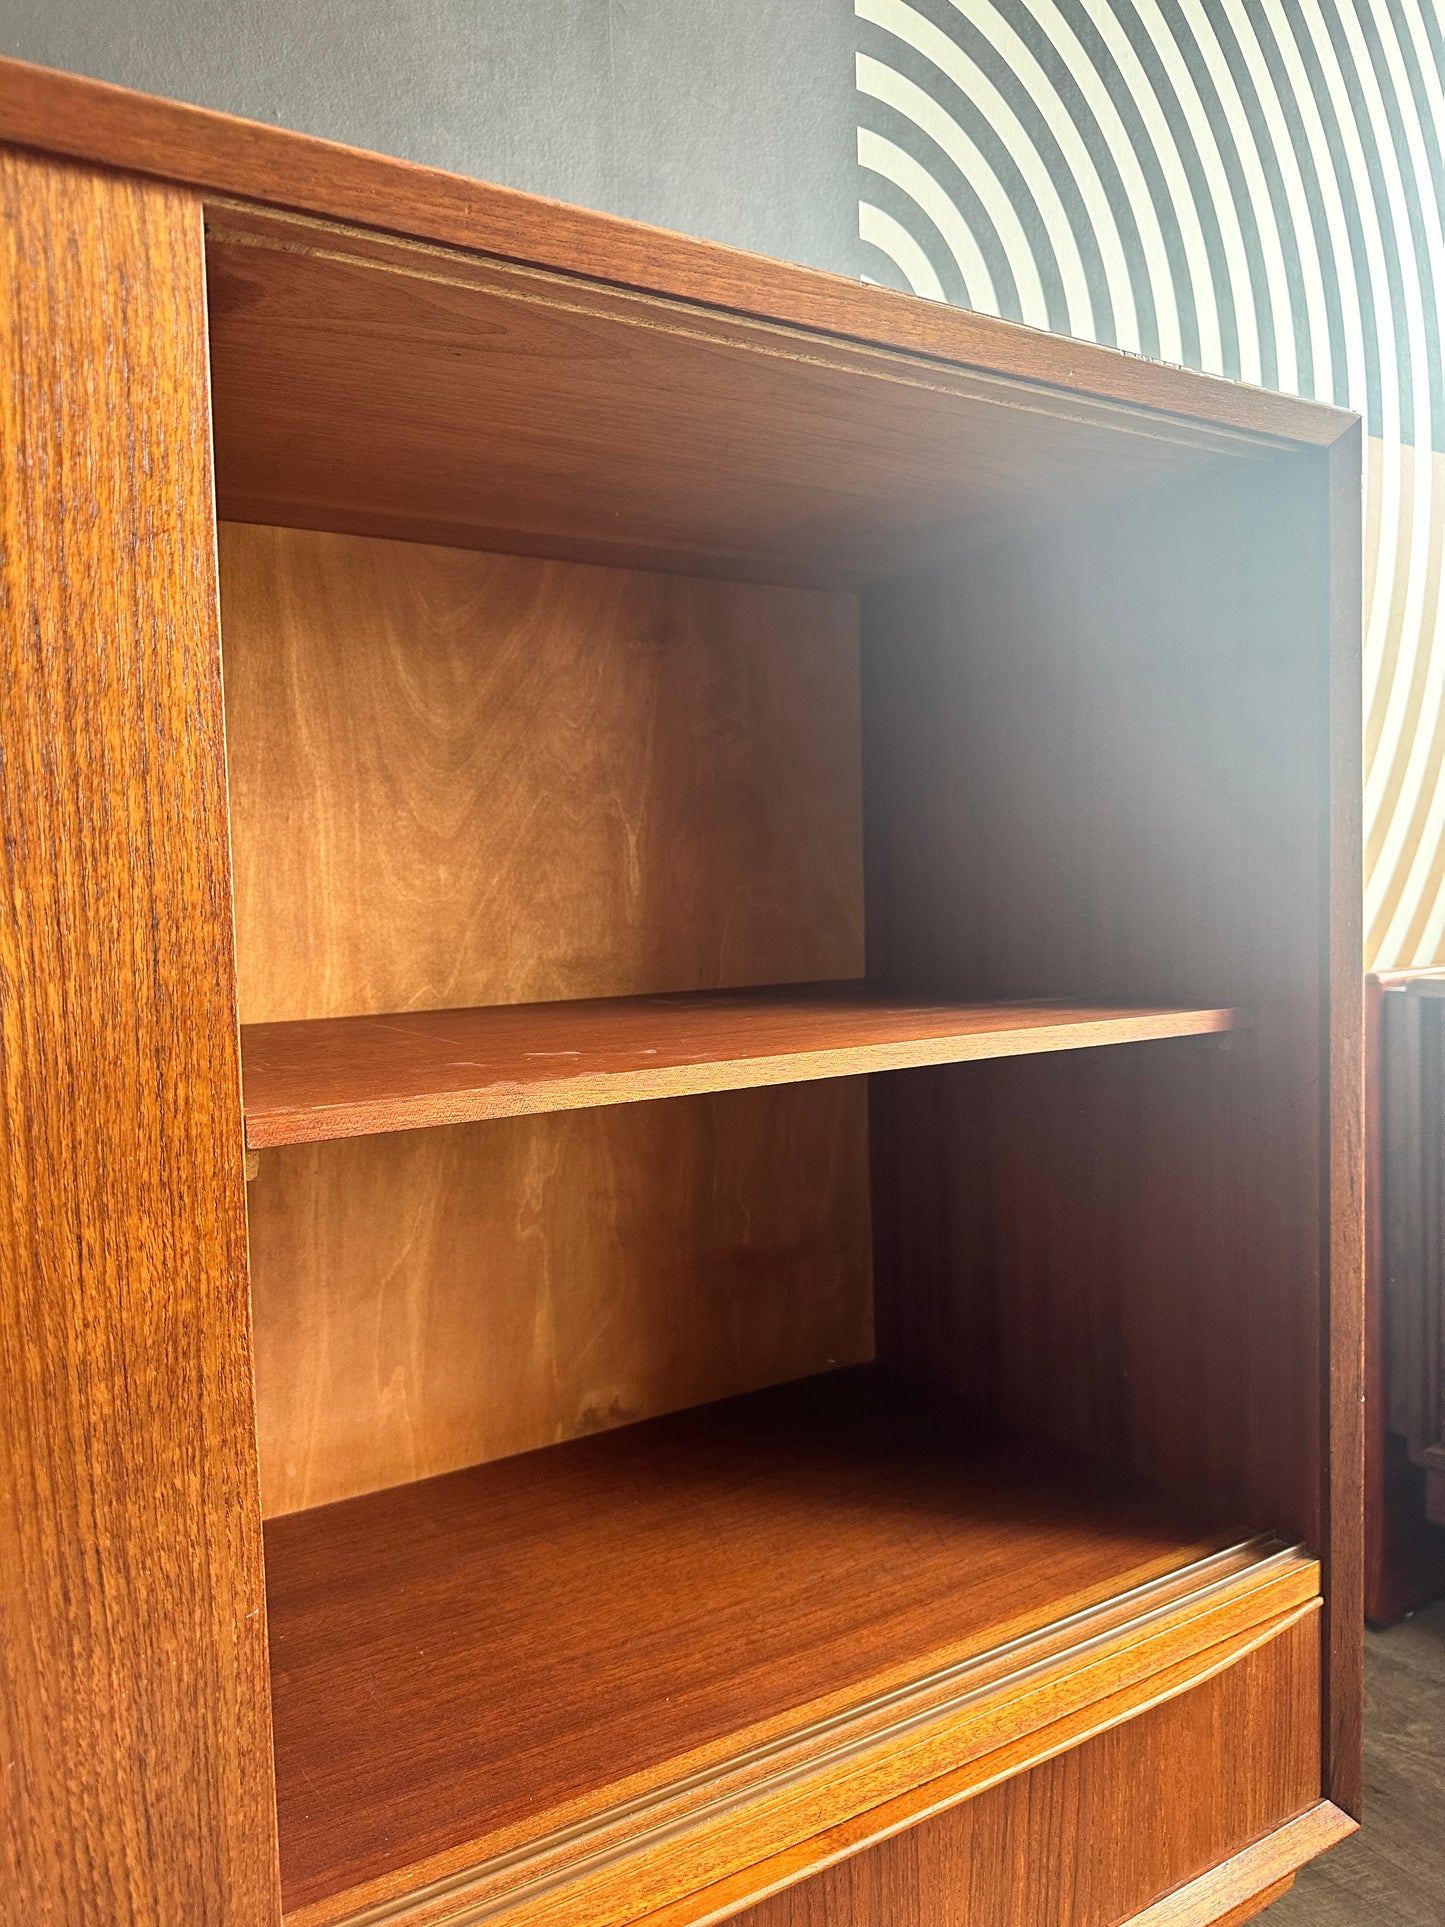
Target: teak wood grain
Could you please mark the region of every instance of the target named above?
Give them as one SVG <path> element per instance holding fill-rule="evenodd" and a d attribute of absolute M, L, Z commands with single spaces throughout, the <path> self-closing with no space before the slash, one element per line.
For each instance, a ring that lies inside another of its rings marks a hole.
<path fill-rule="evenodd" d="M 835 1749 L 841 1761 L 789 1762 L 778 1774 L 741 1786 L 733 1773 L 714 1778 L 711 1801 L 673 1797 L 628 1807 L 590 1855 L 576 1850 L 598 1836 L 556 1836 L 542 1854 L 485 1866 L 346 1913 L 346 1927 L 462 1927 L 503 1920 L 510 1927 L 571 1927 L 580 1914 L 597 1927 L 689 1927 L 712 1922 L 881 1836 L 888 1838 L 1032 1768 L 1228 1670 L 1296 1624 L 1318 1619 L 1317 1601 L 1205 1645 L 1183 1599 L 1183 1616 L 1156 1615 L 1152 1640 L 1130 1646 L 1127 1628 L 1054 1654 L 1040 1667 L 1019 1667 L 921 1720 L 925 1738 L 900 1749 L 891 1733 Z M 326 1905 L 294 1915 L 295 1927 L 321 1927 L 336 1911 Z M 1249 1600 L 1211 1616 L 1241 1620 Z M 1093 1617 L 1064 1623 L 1083 1635 Z M 1005 1650 L 1022 1660 L 1034 1641 Z M 851 1818 L 814 1830 L 836 1812 Z M 656 1828 L 636 1825 L 641 1817 L 657 1818 Z M 978 1670 L 998 1674 L 985 1655 Z M 1152 1671 L 1171 1652 L 1185 1655 Z"/>
<path fill-rule="evenodd" d="M 978 1411 L 1140 1470 L 1174 1490 L 1336 1551 L 1348 1595 L 1359 1542 L 1359 1462 L 1350 1441 L 1359 1401 L 1357 1184 L 1358 1086 L 1346 1040 L 1358 1002 L 1328 941 L 1360 865 L 1351 795 L 1324 787 L 1333 742 L 1349 725 L 1348 670 L 1331 666 L 1331 520 L 1349 504 L 1342 476 L 1307 454 L 1266 470 L 1223 471 L 1137 506 L 1126 522 L 1107 510 L 863 599 L 869 975 L 931 984 L 938 995 L 1124 996 L 1249 1007 L 1254 1027 L 1198 1052 L 1159 1046 L 914 1072 L 875 1081 L 872 1090 L 879 1356 L 960 1390 Z M 1352 1803 L 1362 1685 L 1357 1638 L 1331 1605 L 1331 1789 Z"/>
<path fill-rule="evenodd" d="M 1165 414 L 1327 447 L 1351 419 L 1343 411 L 977 314 L 424 167 L 6 58 L 0 62 L 0 138 L 178 182 L 211 193 L 399 234 L 618 286 L 642 289 L 707 308 L 759 316 L 820 335 L 854 339 L 947 362 L 991 368 L 1060 390 L 1105 396 Z"/>
<path fill-rule="evenodd" d="M 266 1151 L 249 1195 L 263 1510 L 271 1516 L 430 1476 L 873 1356 L 866 1091 L 860 1079 Z"/>
<path fill-rule="evenodd" d="M 855 585 L 1114 493 L 1135 494 L 1224 455 L 1258 459 L 1271 445 L 1082 398 L 1041 407 L 1037 389 L 892 353 L 847 346 L 587 284 L 320 225 L 218 208 L 207 239 L 220 513 L 241 521 L 344 529 L 468 547 L 697 568 L 700 573 Z"/>
<path fill-rule="evenodd" d="M 1072 1747 L 830 1867 L 733 1917 L 744 1927 L 895 1927 L 903 1920 L 921 1927 L 1031 1927 L 1066 1921 L 1069 1927 L 1205 1927 L 1236 1899 L 1240 1874 L 1263 1886 L 1351 1826 L 1314 1829 L 1295 1845 L 1283 1837 L 1299 1812 L 1318 1804 L 1318 1620 L 1293 1624 L 1215 1676 L 1120 1720 Z M 706 1927 L 726 1916 L 720 1910 L 655 1914 L 639 1927 Z M 1229 1885 L 1218 1881 L 1214 1867 L 1235 1857 L 1255 1856 Z"/>
<path fill-rule="evenodd" d="M 1035 1767 L 1077 1751 L 1087 1752 L 1086 1743 L 1215 1680 L 1292 1629 L 1318 1621 L 1318 1613 L 1289 1613 L 1165 1668 L 1148 1679 L 1142 1698 L 1138 1679 L 1073 1715 L 975 1756 L 964 1767 L 833 1826 L 792 1851 L 776 1853 L 676 1903 L 653 1910 L 629 1927 L 707 1927 L 736 1915 L 739 1907 L 790 1890 L 794 1904 L 816 1905 L 815 1889 L 827 1897 L 831 1882 L 811 1876 L 835 1869 L 855 1855 L 867 1861 L 872 1850 L 1006 1782 L 1027 1796 Z M 1282 1868 L 1294 1868 L 1356 1828 L 1356 1823 L 1323 1802 L 1306 1815 L 1271 1834 L 1232 1860 L 1171 1893 L 1140 1917 L 1162 1927 L 1165 1920 L 1210 1921 L 1235 1898 L 1276 1880 Z M 466 1927 L 484 1915 L 462 1912 L 449 1916 L 423 1909 L 394 1916 L 413 1927 Z M 1116 1904 L 1127 1906 L 1127 1892 Z"/>
<path fill-rule="evenodd" d="M 1313 459 L 1318 520 L 1313 542 L 1326 553 L 1327 795 L 1322 799 L 1325 875 L 1326 976 L 1321 1045 L 1326 1087 L 1325 1172 L 1319 1204 L 1325 1301 L 1323 1528 L 1320 1538 L 1328 1580 L 1324 1695 L 1326 1791 L 1335 1806 L 1359 1819 L 1363 1805 L 1363 1700 L 1365 1573 L 1363 1518 L 1365 1439 L 1365 1149 L 1363 956 L 1363 593 L 1361 549 L 1354 539 L 1362 486 L 1362 427 L 1358 422 Z"/>
<path fill-rule="evenodd" d="M 792 1390 L 751 1402 L 746 1426 L 700 1411 L 271 1522 L 283 1864 L 297 1927 L 334 1922 L 701 1927 L 836 1859 L 798 1906 L 951 1927 L 952 1916 L 1195 1925 L 1240 1915 L 1348 1824 L 1359 1793 L 1359 425 L 1340 413 L 84 81 L 0 61 L 3 158 L 4 765 L 4 1290 L 0 1294 L 0 1757 L 23 1771 L 0 1828 L 0 1891 L 34 1918 L 274 1927 L 278 1901 L 249 1373 L 237 1014 L 262 1023 L 862 977 L 948 1004 L 1027 999 L 1198 1012 L 1249 1009 L 1254 1027 L 1211 1040 L 906 1070 L 862 1078 L 269 1149 L 251 1191 L 260 1424 L 268 1499 L 278 1510 L 867 1352 L 871 1234 L 880 1350 L 895 1371 L 958 1395 L 989 1444 L 951 1416 L 923 1450 Z M 252 526 L 221 534 L 237 874 L 233 952 L 212 564 L 215 501 Z M 1129 1497 L 1141 1471 L 1175 1495 L 1156 1513 Z M 207 462 L 207 348 L 218 458 Z"/>
<path fill-rule="evenodd" d="M 6 1921 L 267 1927 L 277 1911 L 260 1533 L 251 1397 L 242 1158 L 208 434 L 201 210 L 189 194 L 0 149 L 0 1114 L 0 1914 Z"/>
<path fill-rule="evenodd" d="M 1170 1581 L 1224 1542 L 1181 1526 L 1147 1496 L 1076 1478 L 1014 1450 L 969 1446 L 954 1414 L 921 1414 L 854 1374 L 697 1411 L 272 1523 L 267 1530 L 283 1873 L 288 1908 L 318 1921 L 527 1845 L 556 1859 L 548 1837 L 590 1818 L 607 1843 L 608 1810 L 709 1769 L 715 1775 L 739 1755 L 1082 1611 L 1100 1614 L 1070 1639 L 1103 1633 L 1128 1590 Z M 1312 1602 L 1316 1568 L 1298 1559 L 1254 1580 L 1249 1558 L 1231 1554 L 1220 1571 L 1257 1592 L 1228 1624 L 1201 1618 L 1196 1647 Z M 1023 1711 L 1015 1676 L 1035 1653 L 1002 1661 L 1006 1706 L 992 1740 L 1016 1736 Z M 1086 1666 L 1072 1682 L 1089 1697 Z"/>
<path fill-rule="evenodd" d="M 242 1022 L 256 1022 L 856 976 L 863 970 L 857 602 L 839 593 L 716 583 L 310 532 L 222 525 L 220 562 Z"/>
<path fill-rule="evenodd" d="M 1169 1894 L 1129 1923 L 1127 1927 L 1231 1927 L 1254 1918 L 1293 1885 L 1295 1873 L 1311 1859 L 1360 1830 L 1358 1822 L 1328 1801 L 1320 1801 L 1181 1889 Z"/>
<path fill-rule="evenodd" d="M 873 1073 L 921 1066 L 1227 1032 L 1240 1020 L 1236 1011 L 1027 1004 L 943 1004 L 853 985 L 821 985 L 523 1005 L 249 1026 L 242 1039 L 247 1139 L 255 1149 L 477 1120 Z"/>
<path fill-rule="evenodd" d="M 1292 1874 L 1277 1881 L 1220 1915 L 1215 1915 L 1209 1927 L 1243 1927 L 1276 1901 L 1284 1897 L 1294 1886 L 1294 1875 Z"/>
<path fill-rule="evenodd" d="M 1109 1921 L 1212 1921 L 1231 1895 L 1257 1887 L 1354 1828 L 1335 1808 L 1335 1828 L 1293 1820 L 1235 1856 L 1224 1884 L 1217 1866 L 1135 1915 L 1141 1894 L 1155 1894 L 1195 1860 L 1202 1834 L 1248 1839 L 1273 1794 L 1260 1768 L 1268 1761 L 1274 1780 L 1287 1754 L 1299 1779 L 1318 1774 L 1317 1684 L 1307 1674 L 1318 1653 L 1318 1619 L 1312 1615 L 1261 1629 L 1245 1652 L 1218 1650 L 1154 1676 L 1147 1694 L 1111 1693 L 1091 1708 L 1089 1724 L 1063 1722 L 995 1750 L 919 1792 L 924 1802 L 887 1802 L 813 1839 L 810 1854 L 778 1854 L 678 1904 L 647 1914 L 635 1927 L 713 1927 L 714 1921 L 861 1921 L 865 1927 L 900 1917 L 933 1923 L 994 1919 L 1070 1919 L 1069 1903 Z M 1170 1707 L 1242 1711 L 1239 1676 L 1246 1661 L 1263 1661 L 1269 1686 L 1226 1738 L 1237 1783 L 1223 1783 L 1219 1729 L 1207 1744 L 1187 1743 L 1190 1722 Z M 1137 1841 L 1116 1823 L 1119 1808 L 1133 1809 L 1130 1789 L 1163 1724 L 1178 1749 L 1162 1772 L 1154 1762 L 1140 1817 L 1163 1817 Z M 1304 1719 L 1292 1719 L 1288 1740 L 1273 1753 L 1263 1725 L 1304 1670 Z M 1105 1857 L 1086 1874 L 1078 1867 L 1080 1805 L 1108 1837 Z M 1064 1837 L 1066 1860 L 1057 1874 L 1041 1867 Z M 1183 1824 L 1172 1811 L 1174 1802 L 1192 1802 Z M 797 1880 L 810 1863 L 824 1867 L 816 1878 Z M 972 1863 L 960 1880 L 956 1851 Z M 764 1904 L 737 1914 L 750 1895 Z"/>

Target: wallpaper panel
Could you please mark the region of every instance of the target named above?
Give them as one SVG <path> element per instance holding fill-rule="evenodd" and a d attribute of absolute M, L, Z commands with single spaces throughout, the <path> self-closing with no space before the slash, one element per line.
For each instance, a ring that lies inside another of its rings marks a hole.
<path fill-rule="evenodd" d="M 1358 410 L 1367 420 L 1365 632 L 1366 961 L 1372 968 L 1445 961 L 1445 364 L 1441 324 L 1445 298 L 1445 0 L 856 0 L 861 235 L 870 276 L 921 294 Z"/>

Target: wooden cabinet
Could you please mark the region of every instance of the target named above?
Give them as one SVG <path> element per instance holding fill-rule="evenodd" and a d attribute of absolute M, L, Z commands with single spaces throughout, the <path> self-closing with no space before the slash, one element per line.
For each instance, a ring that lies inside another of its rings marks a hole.
<path fill-rule="evenodd" d="M 1341 413 L 76 79 L 0 62 L 3 539 L 0 1400 L 0 1752 L 10 1763 L 0 1879 L 20 1921 L 547 1927 L 1064 1922 L 1245 1920 L 1358 1811 L 1361 1599 L 1358 424 Z"/>

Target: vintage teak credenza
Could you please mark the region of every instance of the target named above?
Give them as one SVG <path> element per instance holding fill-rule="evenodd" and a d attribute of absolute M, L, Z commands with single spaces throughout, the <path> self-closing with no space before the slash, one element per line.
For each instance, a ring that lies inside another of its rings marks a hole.
<path fill-rule="evenodd" d="M 1 64 L 0 737 L 0 1889 L 6 1926 L 702 1927 L 1176 1927 L 1248 1919 L 1353 1822 L 1360 1796 L 1359 432 L 1339 412 L 283 132 L 12 63 Z"/>

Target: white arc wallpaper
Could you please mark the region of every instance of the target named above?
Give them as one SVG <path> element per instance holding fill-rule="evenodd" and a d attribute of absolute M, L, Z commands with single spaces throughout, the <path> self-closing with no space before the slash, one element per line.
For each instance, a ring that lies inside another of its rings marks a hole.
<path fill-rule="evenodd" d="M 1445 444 L 1445 0 L 856 0 L 860 234 L 870 277 L 929 296 L 1358 410 L 1367 423 L 1365 630 L 1366 963 L 1378 969 L 1445 960 Z"/>

